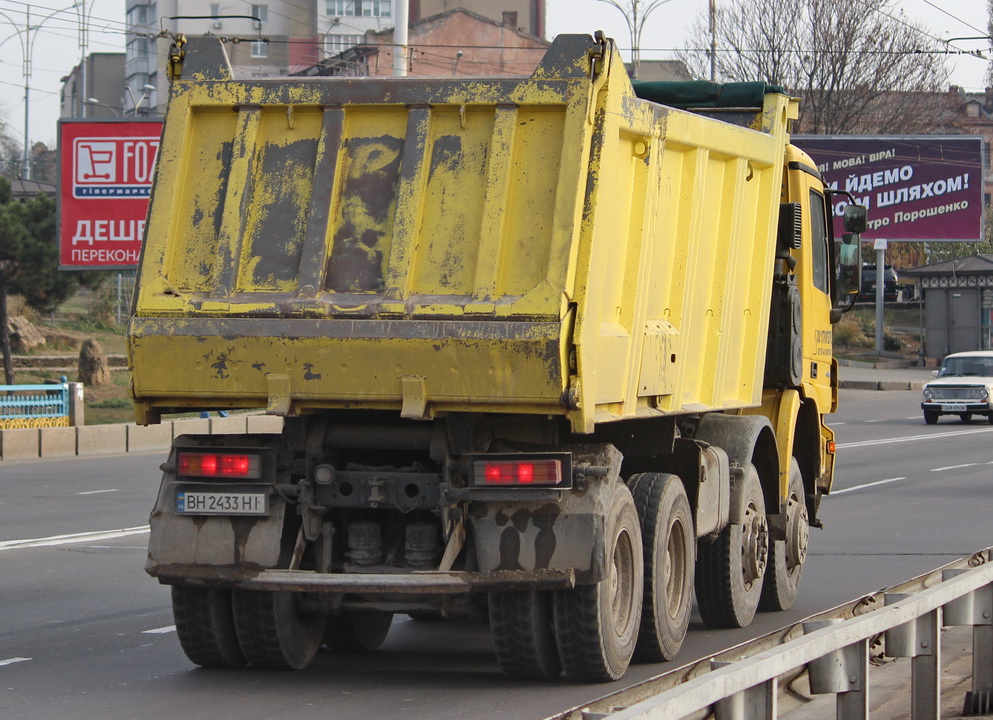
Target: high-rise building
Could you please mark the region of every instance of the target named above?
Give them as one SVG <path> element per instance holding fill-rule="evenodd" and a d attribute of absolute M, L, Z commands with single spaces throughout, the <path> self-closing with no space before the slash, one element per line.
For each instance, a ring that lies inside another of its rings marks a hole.
<path fill-rule="evenodd" d="M 271 0 L 263 3 L 233 0 L 222 3 L 206 3 L 201 0 L 126 0 L 128 31 L 126 44 L 125 79 L 121 103 L 124 115 L 140 115 L 163 112 L 167 96 L 165 70 L 166 59 L 171 40 L 166 34 L 200 35 L 207 33 L 240 40 L 227 46 L 235 74 L 244 77 L 268 77 L 292 74 L 367 41 L 367 33 L 381 33 L 395 26 L 396 0 Z M 544 31 L 544 0 L 409 0 L 409 21 L 414 23 L 461 8 L 505 26 L 511 22 L 516 30 L 531 36 L 541 37 Z"/>

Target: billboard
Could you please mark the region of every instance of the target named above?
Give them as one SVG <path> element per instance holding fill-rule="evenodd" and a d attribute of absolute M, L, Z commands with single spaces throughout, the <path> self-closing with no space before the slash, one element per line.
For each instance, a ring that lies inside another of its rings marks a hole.
<path fill-rule="evenodd" d="M 984 146 L 981 136 L 812 136 L 796 135 L 792 142 L 811 156 L 828 185 L 852 193 L 858 202 L 868 207 L 869 223 L 864 238 L 894 241 L 936 241 L 979 242 L 983 237 L 984 179 Z M 839 218 L 847 201 L 839 201 L 835 207 L 836 234 L 842 232 Z"/>
<path fill-rule="evenodd" d="M 60 270 L 113 269 L 132 269 L 137 266 L 161 132 L 161 121 L 110 119 L 97 121 L 62 120 L 59 125 L 60 176 L 59 183 L 59 210 Z"/>

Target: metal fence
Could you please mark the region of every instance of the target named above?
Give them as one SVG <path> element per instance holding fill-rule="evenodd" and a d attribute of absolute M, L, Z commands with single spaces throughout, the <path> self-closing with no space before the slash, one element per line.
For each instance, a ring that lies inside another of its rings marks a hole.
<path fill-rule="evenodd" d="M 941 627 L 972 626 L 972 687 L 964 701 L 964 715 L 989 715 L 993 708 L 993 551 L 989 548 L 884 592 L 821 615 L 817 619 L 735 648 L 736 658 L 715 656 L 665 674 L 556 716 L 554 720 L 674 720 L 715 716 L 719 720 L 770 720 L 777 717 L 780 685 L 806 672 L 811 694 L 836 694 L 836 717 L 842 720 L 861 720 L 869 717 L 870 647 L 882 646 L 885 658 L 911 658 L 911 717 L 916 720 L 941 716 Z"/>
<path fill-rule="evenodd" d="M 69 383 L 64 382 L 56 384 L 20 385 L 0 385 L 0 429 L 7 429 L 70 426 L 70 394 Z"/>

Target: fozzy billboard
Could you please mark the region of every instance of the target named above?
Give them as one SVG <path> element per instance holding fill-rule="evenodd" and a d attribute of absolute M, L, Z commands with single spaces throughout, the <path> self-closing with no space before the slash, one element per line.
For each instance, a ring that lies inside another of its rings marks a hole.
<path fill-rule="evenodd" d="M 920 241 L 977 242 L 983 238 L 984 181 L 984 143 L 980 136 L 842 136 L 796 135 L 791 140 L 811 156 L 828 185 L 852 193 L 858 203 L 867 206 L 869 213 L 869 224 L 865 239 L 885 239 L 889 241 Z M 840 218 L 847 201 L 837 197 L 835 208 L 836 234 L 842 232 Z"/>
<path fill-rule="evenodd" d="M 60 269 L 73 270 L 109 269 L 133 269 L 138 265 L 155 164 L 157 158 L 162 124 L 159 120 L 112 120 L 95 121 L 62 120 L 59 125 L 60 166 L 59 205 Z"/>

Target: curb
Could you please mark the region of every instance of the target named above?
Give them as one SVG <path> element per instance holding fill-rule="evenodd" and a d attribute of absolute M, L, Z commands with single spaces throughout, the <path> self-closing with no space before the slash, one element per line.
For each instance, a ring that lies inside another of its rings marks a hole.
<path fill-rule="evenodd" d="M 275 434 L 282 432 L 283 418 L 278 416 L 258 415 L 237 415 L 226 418 L 196 418 L 166 421 L 158 425 L 139 426 L 132 423 L 66 427 L 0 430 L 0 462 L 8 460 L 85 456 L 168 450 L 176 436 L 189 433 L 212 434 L 242 434 L 246 433 Z"/>
<path fill-rule="evenodd" d="M 844 389 L 869 390 L 878 391 L 896 391 L 921 390 L 926 383 L 923 381 L 883 381 L 861 380 L 843 380 L 839 382 L 839 388 Z"/>

